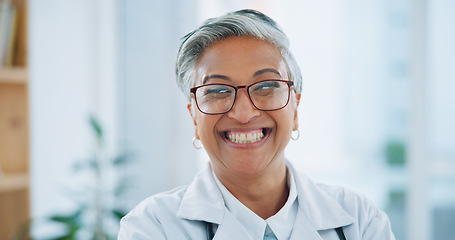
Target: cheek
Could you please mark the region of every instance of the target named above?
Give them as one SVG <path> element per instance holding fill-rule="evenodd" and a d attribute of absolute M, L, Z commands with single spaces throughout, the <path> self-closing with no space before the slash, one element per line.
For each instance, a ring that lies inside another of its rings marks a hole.
<path fill-rule="evenodd" d="M 199 112 L 196 117 L 197 119 L 197 130 L 201 138 L 209 138 L 214 135 L 216 123 L 218 118 L 215 116 L 205 115 Z"/>
<path fill-rule="evenodd" d="M 290 135 L 293 129 L 295 123 L 294 122 L 294 111 L 292 107 L 284 109 L 285 111 L 280 114 L 277 114 L 276 121 L 277 126 L 278 130 L 280 130 L 282 135 Z"/>

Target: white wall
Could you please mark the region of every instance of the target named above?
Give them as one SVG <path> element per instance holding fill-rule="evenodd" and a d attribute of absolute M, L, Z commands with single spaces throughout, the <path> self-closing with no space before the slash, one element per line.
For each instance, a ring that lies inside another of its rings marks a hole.
<path fill-rule="evenodd" d="M 78 183 L 73 181 L 72 164 L 76 161 L 86 159 L 93 153 L 93 136 L 88 123 L 89 114 L 96 114 L 105 128 L 108 147 L 112 152 L 115 148 L 117 135 L 116 58 L 115 2 L 106 0 L 95 1 L 84 0 L 61 1 L 57 0 L 29 0 L 29 47 L 31 134 L 31 195 L 32 217 L 38 220 L 56 213 L 68 213 L 75 205 L 69 194 L 69 186 L 78 187 Z M 36 221 L 35 236 L 45 238 L 53 228 Z"/>
<path fill-rule="evenodd" d="M 194 135 L 192 121 L 186 107 L 187 101 L 183 94 L 179 90 L 175 81 L 175 65 L 176 53 L 180 43 L 180 39 L 196 27 L 197 4 L 193 1 L 183 0 L 161 1 L 135 1 L 123 0 L 120 5 L 120 32 L 119 36 L 120 46 L 120 68 L 121 74 L 119 90 L 120 102 L 120 132 L 123 148 L 134 156 L 133 163 L 126 172 L 129 176 L 130 183 L 126 201 L 130 209 L 140 201 L 153 194 L 170 189 L 177 186 L 189 184 L 196 172 L 201 167 L 197 159 L 197 152 L 193 147 L 191 142 Z"/>

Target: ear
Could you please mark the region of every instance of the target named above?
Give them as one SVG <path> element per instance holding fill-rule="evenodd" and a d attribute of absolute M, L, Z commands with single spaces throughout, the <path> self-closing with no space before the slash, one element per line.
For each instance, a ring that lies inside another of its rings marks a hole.
<path fill-rule="evenodd" d="M 195 114 L 193 112 L 192 103 L 190 103 L 192 102 L 188 103 L 187 108 L 190 114 L 192 119 L 193 119 L 193 122 L 196 127 L 197 124 Z"/>
<path fill-rule="evenodd" d="M 293 131 L 298 130 L 299 125 L 298 120 L 298 107 L 300 102 L 301 96 L 301 94 L 300 93 L 296 93 L 295 96 L 296 100 L 295 104 L 296 102 L 294 109 L 294 120 L 293 118 L 294 122 Z"/>
<path fill-rule="evenodd" d="M 192 102 L 188 103 L 187 108 L 190 114 L 193 121 L 193 123 L 195 127 L 195 136 L 198 140 L 199 138 L 198 131 L 197 120 L 196 115 L 193 110 L 194 109 L 192 103 L 190 103 Z"/>

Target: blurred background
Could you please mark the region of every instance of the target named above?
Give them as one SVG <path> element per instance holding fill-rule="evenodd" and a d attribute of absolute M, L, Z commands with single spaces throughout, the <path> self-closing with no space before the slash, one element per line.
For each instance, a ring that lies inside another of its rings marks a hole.
<path fill-rule="evenodd" d="M 299 113 L 300 139 L 289 143 L 286 156 L 295 166 L 318 182 L 345 186 L 370 198 L 389 215 L 397 240 L 455 240 L 455 85 L 455 0 L 322 0 L 171 0 L 167 1 L 123 0 L 0 0 L 0 115 L 0 239 L 30 235 L 36 239 L 51 239 L 61 236 L 71 236 L 78 239 L 114 239 L 118 228 L 118 218 L 148 196 L 177 186 L 189 184 L 196 173 L 206 165 L 207 157 L 202 150 L 197 151 L 192 147 L 193 126 L 186 108 L 187 101 L 175 83 L 174 64 L 181 38 L 208 18 L 244 8 L 257 9 L 275 19 L 289 37 L 292 50 L 303 71 L 303 90 Z M 30 224 L 32 233 L 25 231 Z"/>

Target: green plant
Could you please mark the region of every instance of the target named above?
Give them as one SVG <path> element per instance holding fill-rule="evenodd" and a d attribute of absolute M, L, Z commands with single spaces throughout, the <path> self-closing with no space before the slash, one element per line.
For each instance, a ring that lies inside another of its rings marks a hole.
<path fill-rule="evenodd" d="M 119 170 L 123 167 L 130 161 L 128 155 L 124 154 L 111 158 L 106 157 L 104 146 L 104 140 L 103 129 L 97 120 L 92 116 L 89 121 L 91 129 L 95 137 L 95 147 L 93 156 L 89 159 L 75 163 L 73 167 L 74 173 L 84 180 L 79 190 L 74 189 L 68 192 L 78 207 L 72 212 L 68 214 L 62 214 L 50 216 L 49 220 L 57 223 L 63 226 L 65 230 L 63 234 L 51 239 L 60 240 L 85 239 L 103 240 L 116 239 L 118 224 L 121 218 L 125 215 L 125 211 L 118 205 L 116 200 L 123 192 L 126 186 L 125 176 L 119 175 Z"/>
<path fill-rule="evenodd" d="M 393 166 L 404 166 L 406 163 L 406 146 L 404 142 L 402 141 L 394 140 L 390 140 L 386 145 L 385 150 L 386 158 L 388 163 Z"/>

